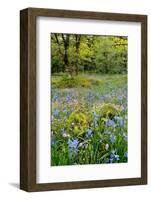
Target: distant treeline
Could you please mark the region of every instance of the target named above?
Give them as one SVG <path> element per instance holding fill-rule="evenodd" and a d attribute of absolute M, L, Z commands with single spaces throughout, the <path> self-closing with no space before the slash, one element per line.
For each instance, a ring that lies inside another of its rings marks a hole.
<path fill-rule="evenodd" d="M 128 42 L 127 37 L 123 36 L 105 36 L 87 35 L 73 34 L 69 34 L 51 33 L 51 67 L 52 73 L 67 73 L 71 75 L 71 76 L 76 75 L 80 72 L 102 73 L 107 74 L 122 74 L 127 73 L 127 52 Z"/>

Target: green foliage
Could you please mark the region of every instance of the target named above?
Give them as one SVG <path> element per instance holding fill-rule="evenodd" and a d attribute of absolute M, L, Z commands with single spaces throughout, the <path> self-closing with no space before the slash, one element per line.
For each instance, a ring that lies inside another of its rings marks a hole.
<path fill-rule="evenodd" d="M 110 103 L 106 103 L 102 104 L 99 108 L 98 106 L 98 110 L 97 108 L 99 114 L 100 114 L 101 117 L 106 118 L 111 118 L 111 120 L 114 116 L 118 116 L 119 114 L 120 109 L 117 105 Z"/>
<path fill-rule="evenodd" d="M 72 76 L 76 75 L 80 72 L 88 72 L 108 74 L 123 74 L 127 73 L 127 50 L 128 42 L 127 37 L 121 36 L 107 36 L 85 35 L 66 34 L 57 34 L 57 42 L 56 39 L 56 35 L 55 33 L 51 35 L 51 55 L 52 73 L 68 72 Z M 68 36 L 69 39 L 68 48 L 65 49 L 66 44 L 62 37 L 62 35 L 66 38 Z M 77 44 L 76 36 L 80 38 Z M 68 64 L 66 63 L 68 59 Z M 66 56 L 65 54 L 66 51 Z"/>
<path fill-rule="evenodd" d="M 96 41 L 96 68 L 98 72 L 105 73 L 109 73 L 113 74 L 117 73 L 121 74 L 122 73 L 126 73 L 127 71 L 127 39 L 122 37 L 123 38 L 117 37 L 108 37 L 104 36 L 102 37 L 98 37 Z"/>
<path fill-rule="evenodd" d="M 78 88 L 76 87 L 90 88 L 92 86 L 101 84 L 100 83 L 100 81 L 98 80 L 94 80 L 96 79 L 82 76 L 76 76 L 72 77 L 68 76 L 61 76 L 63 77 L 56 79 L 58 78 L 54 79 L 53 77 L 52 82 L 53 87 L 58 88 Z"/>
<path fill-rule="evenodd" d="M 72 136 L 80 136 L 85 132 L 88 127 L 88 119 L 86 114 L 81 112 L 72 112 L 70 116 L 67 123 L 68 125 L 68 129 L 67 129 L 69 133 L 71 133 Z"/>
<path fill-rule="evenodd" d="M 65 70 L 65 66 L 63 61 L 60 56 L 60 52 L 61 52 L 64 50 L 63 49 L 62 47 L 60 51 L 59 52 L 59 49 L 57 45 L 53 42 L 52 41 L 51 48 L 51 63 L 52 67 L 51 70 L 52 68 L 52 73 L 56 73 L 57 71 L 57 73 L 62 71 L 63 73 Z"/>
<path fill-rule="evenodd" d="M 53 163 L 56 163 L 54 164 L 58 166 L 63 165 L 69 165 L 70 163 L 70 155 L 67 143 L 64 141 L 63 143 L 62 139 L 57 145 L 53 145 L 51 151 L 51 157 L 53 161 Z M 61 152 L 60 150 L 61 148 Z"/>

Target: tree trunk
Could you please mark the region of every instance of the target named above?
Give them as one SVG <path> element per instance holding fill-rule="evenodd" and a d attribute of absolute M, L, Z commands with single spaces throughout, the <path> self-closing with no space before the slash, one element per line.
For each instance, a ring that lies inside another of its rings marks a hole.
<path fill-rule="evenodd" d="M 79 53 L 80 45 L 81 35 L 75 35 L 76 47 L 76 58 L 75 67 L 75 71 L 76 75 L 78 75 L 79 69 Z"/>
<path fill-rule="evenodd" d="M 64 47 L 64 57 L 65 69 L 71 76 L 72 78 L 73 75 L 72 70 L 69 65 L 68 51 L 69 47 L 69 43 L 70 35 L 68 34 L 62 34 L 62 38 Z"/>

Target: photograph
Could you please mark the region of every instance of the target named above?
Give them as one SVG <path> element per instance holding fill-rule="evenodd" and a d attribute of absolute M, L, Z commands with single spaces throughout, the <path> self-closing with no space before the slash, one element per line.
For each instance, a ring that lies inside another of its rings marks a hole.
<path fill-rule="evenodd" d="M 51 132 L 50 165 L 53 166 L 78 165 L 91 164 L 101 164 L 124 163 L 128 162 L 128 137 L 127 128 L 128 124 L 127 89 L 127 78 L 128 36 L 95 35 L 77 34 L 55 33 L 51 33 L 50 39 L 51 73 L 50 83 L 51 85 L 51 118 L 50 122 Z"/>
<path fill-rule="evenodd" d="M 100 12 L 81 10 L 70 10 L 43 8 L 27 8 L 20 11 L 20 189 L 29 192 L 78 189 L 113 187 L 137 185 L 147 185 L 147 180 L 147 72 L 147 15 L 112 12 Z"/>

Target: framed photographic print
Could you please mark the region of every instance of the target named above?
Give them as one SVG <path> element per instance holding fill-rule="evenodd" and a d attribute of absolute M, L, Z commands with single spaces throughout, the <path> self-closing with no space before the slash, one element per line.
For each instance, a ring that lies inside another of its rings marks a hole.
<path fill-rule="evenodd" d="M 116 186 L 147 184 L 147 15 L 108 13 L 80 11 L 28 8 L 20 11 L 20 112 L 20 188 L 26 191 L 37 191 L 71 189 Z"/>

